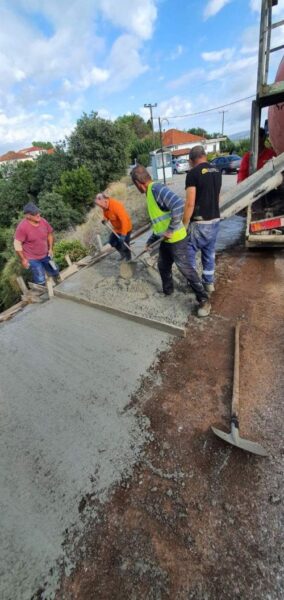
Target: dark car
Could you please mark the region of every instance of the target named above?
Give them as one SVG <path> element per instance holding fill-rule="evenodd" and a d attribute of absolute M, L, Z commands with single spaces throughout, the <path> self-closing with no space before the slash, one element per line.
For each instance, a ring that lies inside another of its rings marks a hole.
<path fill-rule="evenodd" d="M 213 165 L 218 168 L 218 170 L 222 173 L 231 173 L 238 172 L 240 167 L 241 159 L 242 158 L 237 155 L 230 155 L 226 156 L 221 156 L 214 159 L 209 164 Z"/>

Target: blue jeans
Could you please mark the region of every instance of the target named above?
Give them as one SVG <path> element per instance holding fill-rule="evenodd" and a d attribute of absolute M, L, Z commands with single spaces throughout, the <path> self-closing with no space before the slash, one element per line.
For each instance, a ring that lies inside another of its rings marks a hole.
<path fill-rule="evenodd" d="M 45 274 L 46 272 L 49 276 L 56 277 L 59 275 L 59 268 L 54 269 L 50 264 L 51 257 L 47 256 L 41 259 L 28 259 L 30 267 L 32 274 L 33 282 L 40 285 L 45 285 Z"/>
<path fill-rule="evenodd" d="M 202 283 L 214 283 L 215 261 L 215 248 L 220 222 L 218 221 L 208 224 L 200 222 L 193 222 L 189 225 L 188 240 L 188 255 L 191 266 L 196 270 L 196 255 L 197 251 L 201 250 L 201 258 L 203 270 L 202 277 Z"/>
<path fill-rule="evenodd" d="M 130 250 L 126 247 L 122 241 L 118 239 L 116 235 L 113 232 L 110 236 L 109 240 L 109 244 L 117 250 L 120 254 L 123 259 L 130 260 L 131 258 L 131 254 Z M 125 243 L 129 246 L 130 244 L 130 240 L 131 232 L 130 230 L 125 237 Z"/>

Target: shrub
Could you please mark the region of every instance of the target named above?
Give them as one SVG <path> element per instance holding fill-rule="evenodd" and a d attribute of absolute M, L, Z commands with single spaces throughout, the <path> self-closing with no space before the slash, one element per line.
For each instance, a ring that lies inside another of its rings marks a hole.
<path fill-rule="evenodd" d="M 29 279 L 29 271 L 23 269 L 17 257 L 13 255 L 13 257 L 9 259 L 4 268 L 1 274 L 0 281 L 0 309 L 5 310 L 21 299 L 21 294 L 16 280 L 17 276 L 23 276 L 26 281 Z"/>
<path fill-rule="evenodd" d="M 72 225 L 77 224 L 82 222 L 82 214 L 63 201 L 62 196 L 56 192 L 42 192 L 39 196 L 39 200 L 38 205 L 44 218 L 46 218 L 54 228 L 57 231 L 66 230 Z"/>
<path fill-rule="evenodd" d="M 54 259 L 56 263 L 60 269 L 65 268 L 67 265 L 65 255 L 68 254 L 73 262 L 79 260 L 88 254 L 87 248 L 81 244 L 81 242 L 77 240 L 62 240 L 54 244 Z"/>

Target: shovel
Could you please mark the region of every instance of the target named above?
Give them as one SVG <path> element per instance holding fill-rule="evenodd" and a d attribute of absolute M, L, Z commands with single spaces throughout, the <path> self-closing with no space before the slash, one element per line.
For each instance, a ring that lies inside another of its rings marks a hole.
<path fill-rule="evenodd" d="M 128 261 L 122 261 L 120 265 L 120 276 L 125 279 L 130 279 L 134 276 L 136 269 L 137 260 L 140 260 L 142 264 L 146 267 L 154 270 L 156 274 L 159 273 L 158 269 L 152 265 L 149 264 L 140 257 L 145 253 L 155 249 L 160 245 L 161 238 L 154 243 L 146 249 L 144 249 L 138 254 L 133 256 L 135 257 Z M 119 240 L 120 237 L 114 230 L 110 224 L 106 221 L 105 225 Z M 133 254 L 133 252 L 130 247 L 127 243 L 123 241 L 124 246 Z"/>
<path fill-rule="evenodd" d="M 214 427 L 210 427 L 214 433 L 223 440 L 243 450 L 261 456 L 267 456 L 268 454 L 266 450 L 259 444 L 240 437 L 239 432 L 239 421 L 238 417 L 239 411 L 239 342 L 240 322 L 237 322 L 235 330 L 235 347 L 234 366 L 233 387 L 233 391 L 231 413 L 231 433 L 226 433 Z"/>
<path fill-rule="evenodd" d="M 157 268 L 141 258 L 144 253 L 151 251 L 160 246 L 161 238 L 145 249 L 144 249 L 131 260 L 126 262 L 122 262 L 120 266 L 120 275 L 125 279 L 131 279 L 135 275 L 137 263 L 139 261 L 148 269 L 152 269 L 156 275 L 160 273 Z M 160 275 L 159 278 L 160 281 Z"/>

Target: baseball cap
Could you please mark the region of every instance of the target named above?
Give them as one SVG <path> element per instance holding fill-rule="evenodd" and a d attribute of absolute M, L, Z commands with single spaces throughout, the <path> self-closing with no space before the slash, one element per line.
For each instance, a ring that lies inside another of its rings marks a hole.
<path fill-rule="evenodd" d="M 26 204 L 23 209 L 24 214 L 27 214 L 36 215 L 40 213 L 40 209 L 32 202 L 30 202 Z"/>

